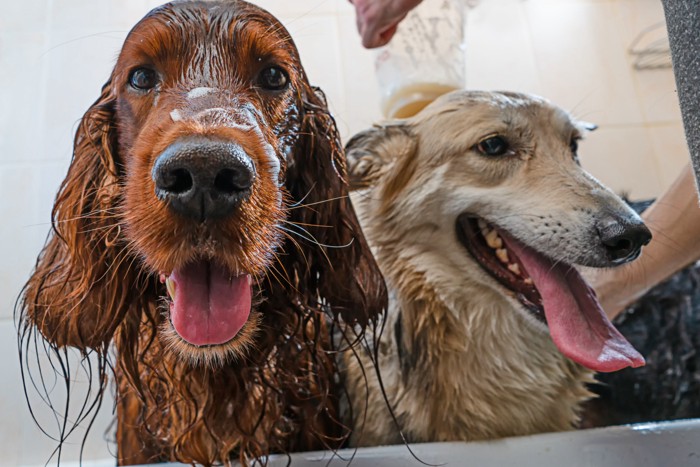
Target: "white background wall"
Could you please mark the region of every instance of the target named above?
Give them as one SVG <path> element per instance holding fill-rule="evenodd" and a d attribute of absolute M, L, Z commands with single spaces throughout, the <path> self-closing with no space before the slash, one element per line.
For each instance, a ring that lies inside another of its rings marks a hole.
<path fill-rule="evenodd" d="M 15 298 L 28 275 L 48 230 L 52 201 L 70 160 L 72 139 L 78 119 L 98 95 L 102 83 L 107 79 L 119 48 L 129 28 L 160 0 L 0 0 L 0 220 L 0 465 L 44 464 L 55 443 L 41 434 L 30 419 L 21 386 L 12 313 Z M 467 29 L 467 88 L 520 90 L 544 95 L 583 119 L 601 125 L 580 148 L 583 165 L 615 190 L 624 190 L 636 197 L 654 197 L 670 184 L 687 157 L 671 70 L 635 71 L 626 49 L 641 30 L 664 19 L 659 0 L 471 0 Z M 346 0 L 258 0 L 259 4 L 280 17 L 294 36 L 310 79 L 325 90 L 345 138 L 380 119 L 372 53 L 361 48 L 355 31 L 354 14 Z M 111 417 L 109 402 L 103 411 L 86 449 L 86 459 L 109 458 L 109 449 L 102 435 Z M 64 460 L 76 459 L 77 445 L 72 445 Z M 49 419 L 46 410 L 38 416 Z"/>

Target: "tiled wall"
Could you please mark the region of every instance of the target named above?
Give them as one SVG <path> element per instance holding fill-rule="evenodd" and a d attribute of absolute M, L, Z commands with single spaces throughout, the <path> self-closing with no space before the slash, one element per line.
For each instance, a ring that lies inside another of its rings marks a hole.
<path fill-rule="evenodd" d="M 635 70 L 628 49 L 640 32 L 663 21 L 663 10 L 659 0 L 558 0 L 500 1 L 483 1 L 469 13 L 467 35 L 467 87 L 498 89 L 517 89 L 544 95 L 582 119 L 601 125 L 581 147 L 580 154 L 584 166 L 605 183 L 619 191 L 625 191 L 636 197 L 656 196 L 673 181 L 682 165 L 688 161 L 672 71 L 668 69 L 652 70 Z"/>
<path fill-rule="evenodd" d="M 121 42 L 129 28 L 152 7 L 160 3 L 156 0 L 2 0 L 0 22 L 0 259 L 0 465 L 44 464 L 55 444 L 35 428 L 25 404 L 19 372 L 12 313 L 14 301 L 36 258 L 48 230 L 52 201 L 70 159 L 72 134 L 81 115 L 96 98 L 102 83 L 106 80 Z M 605 183 L 638 197 L 655 196 L 670 183 L 687 158 L 672 74 L 669 70 L 635 71 L 626 49 L 641 30 L 664 19 L 659 0 L 471 0 L 467 24 L 467 86 L 471 88 L 520 90 L 543 94 L 584 120 L 596 122 L 601 126 L 580 149 L 583 164 Z M 325 89 L 344 138 L 379 119 L 378 94 L 373 74 L 373 54 L 361 48 L 355 30 L 353 10 L 346 0 L 261 0 L 257 2 L 283 19 L 296 41 L 311 80 Z M 111 448 L 102 438 L 110 419 L 111 403 L 106 402 L 86 448 L 85 459 L 109 458 Z M 63 457 L 75 461 L 81 436 L 77 434 Z M 51 421 L 51 412 L 45 408 L 37 414 L 43 421 Z"/>

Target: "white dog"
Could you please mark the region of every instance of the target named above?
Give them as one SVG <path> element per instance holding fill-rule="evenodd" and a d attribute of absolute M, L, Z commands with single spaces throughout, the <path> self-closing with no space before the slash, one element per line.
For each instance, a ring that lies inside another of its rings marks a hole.
<path fill-rule="evenodd" d="M 569 429 L 578 424 L 580 404 L 591 395 L 586 388 L 595 371 L 611 371 L 644 364 L 644 360 L 610 324 L 592 292 L 572 265 L 608 267 L 634 260 L 652 236 L 641 220 L 622 200 L 579 167 L 576 148 L 587 127 L 539 97 L 512 93 L 456 92 L 440 98 L 411 120 L 390 122 L 356 135 L 347 145 L 348 159 L 361 223 L 392 294 L 380 347 L 368 349 L 377 359 L 384 388 L 383 392 L 369 354 L 363 355 L 364 369 L 353 359 L 347 360 L 347 379 L 354 416 L 354 445 L 371 445 L 400 443 L 399 426 L 408 441 L 477 440 Z M 398 423 L 398 428 L 387 408 L 387 401 Z"/>

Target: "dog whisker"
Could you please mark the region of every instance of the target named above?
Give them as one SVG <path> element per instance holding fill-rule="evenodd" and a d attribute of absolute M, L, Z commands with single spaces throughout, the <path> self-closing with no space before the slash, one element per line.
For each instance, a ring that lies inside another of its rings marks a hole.
<path fill-rule="evenodd" d="M 352 238 L 347 244 L 343 245 L 333 245 L 323 244 L 317 241 L 310 232 L 306 229 L 297 224 L 291 224 L 296 227 L 302 231 L 301 233 L 281 226 L 278 227 L 284 231 L 297 236 L 318 246 L 325 248 L 332 248 L 330 249 L 339 248 L 347 248 L 355 241 Z"/>

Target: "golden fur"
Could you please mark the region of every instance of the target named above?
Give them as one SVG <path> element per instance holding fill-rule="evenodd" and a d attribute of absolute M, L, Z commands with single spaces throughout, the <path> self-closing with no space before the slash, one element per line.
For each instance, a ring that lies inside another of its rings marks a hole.
<path fill-rule="evenodd" d="M 368 345 L 360 364 L 346 359 L 346 375 L 354 417 L 353 445 L 381 445 L 401 442 L 401 435 L 387 407 L 388 402 L 407 442 L 418 442 L 486 439 L 571 429 L 579 422 L 580 404 L 591 396 L 585 385 L 593 380 L 593 373 L 563 356 L 554 345 L 544 325 L 533 318 L 509 292 L 482 269 L 456 238 L 455 219 L 465 211 L 497 224 L 531 246 L 569 264 L 604 265 L 599 249 L 593 248 L 595 213 L 603 209 L 629 210 L 619 198 L 579 167 L 574 146 L 587 128 L 541 98 L 513 93 L 456 92 L 439 99 L 413 119 L 389 122 L 355 136 L 346 147 L 356 208 L 367 238 L 390 289 L 390 303 L 379 348 Z M 487 136 L 497 134 L 507 138 L 515 152 L 505 160 L 476 154 L 474 147 Z M 379 362 L 380 383 L 370 356 Z M 369 384 L 369 400 L 365 392 L 365 378 Z"/>

